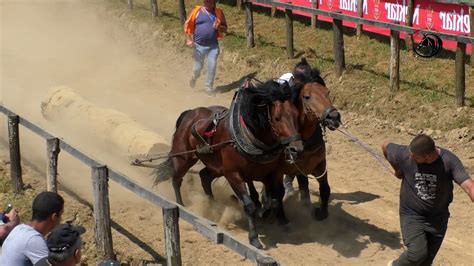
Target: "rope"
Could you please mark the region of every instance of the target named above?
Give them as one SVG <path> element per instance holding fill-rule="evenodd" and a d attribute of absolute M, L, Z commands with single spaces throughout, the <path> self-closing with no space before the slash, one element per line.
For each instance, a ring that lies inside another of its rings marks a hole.
<path fill-rule="evenodd" d="M 395 175 L 395 174 L 391 167 L 390 167 L 386 164 L 386 160 L 383 158 L 376 152 L 372 149 L 365 143 L 361 141 L 347 130 L 342 124 L 341 126 L 345 128 L 344 129 L 338 128 L 337 130 L 343 134 L 346 137 L 352 141 L 356 143 L 365 150 L 376 159 L 379 164 L 389 173 L 393 175 Z"/>
<path fill-rule="evenodd" d="M 194 150 L 190 150 L 182 152 L 171 154 L 166 153 L 162 153 L 159 155 L 158 156 L 147 159 L 143 159 L 141 160 L 137 159 L 131 163 L 133 164 L 131 165 L 139 165 L 145 162 L 153 162 L 151 161 L 167 158 L 176 157 L 182 155 L 196 152 L 199 149 L 192 149 Z M 211 145 L 209 145 L 209 148 L 213 148 L 222 145 L 231 143 L 235 142 L 233 140 L 229 140 L 227 141 Z"/>

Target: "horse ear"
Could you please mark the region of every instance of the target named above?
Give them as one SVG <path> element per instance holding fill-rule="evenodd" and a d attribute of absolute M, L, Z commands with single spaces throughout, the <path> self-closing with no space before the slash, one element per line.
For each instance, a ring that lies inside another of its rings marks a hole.
<path fill-rule="evenodd" d="M 300 62 L 304 64 L 308 64 L 308 63 L 305 57 L 302 57 Z"/>
<path fill-rule="evenodd" d="M 249 88 L 250 86 L 251 88 L 251 80 L 250 78 L 246 78 L 243 83 L 241 87 L 243 90 L 244 88 L 244 90 Z"/>

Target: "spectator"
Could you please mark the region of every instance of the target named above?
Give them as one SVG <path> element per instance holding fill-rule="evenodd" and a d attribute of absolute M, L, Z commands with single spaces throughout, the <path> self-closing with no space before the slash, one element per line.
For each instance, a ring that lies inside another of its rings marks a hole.
<path fill-rule="evenodd" d="M 42 192 L 35 197 L 32 204 L 32 216 L 30 224 L 21 224 L 15 227 L 4 241 L 0 258 L 0 266 L 33 265 L 47 265 L 47 259 L 49 251 L 46 243 L 45 236 L 60 223 L 63 212 L 64 202 L 63 198 L 58 194 L 51 192 Z"/>
<path fill-rule="evenodd" d="M 81 259 L 81 254 L 82 242 L 80 237 L 85 231 L 84 227 L 80 226 L 74 226 L 70 224 L 62 224 L 57 227 L 51 231 L 47 238 L 47 244 L 49 251 L 48 261 L 53 265 L 62 266 L 70 266 L 79 264 Z"/>
<path fill-rule="evenodd" d="M 400 200 L 400 221 L 403 241 L 407 249 L 396 260 L 390 261 L 388 265 L 431 265 L 443 241 L 447 228 L 449 216 L 449 205 L 453 199 L 453 180 L 460 186 L 474 203 L 474 182 L 464 168 L 458 157 L 448 150 L 436 146 L 433 140 L 425 134 L 420 134 L 414 138 L 408 146 L 385 142 L 382 146 L 382 152 L 394 169 L 396 177 L 401 179 Z"/>
<path fill-rule="evenodd" d="M 194 60 L 193 67 L 193 75 L 190 81 L 190 87 L 194 88 L 196 81 L 201 74 L 205 58 L 207 55 L 208 63 L 208 67 L 207 78 L 205 84 L 205 91 L 208 96 L 214 96 L 215 92 L 213 88 L 219 51 L 219 47 L 218 40 L 223 38 L 223 34 L 227 29 L 227 23 L 223 12 L 220 8 L 216 8 L 216 4 L 215 0 L 203 0 L 203 6 L 197 6 L 191 11 L 190 15 L 185 24 L 186 41 L 186 45 L 193 48 L 193 56 Z"/>
<path fill-rule="evenodd" d="M 17 209 L 13 208 L 7 213 L 1 214 L 0 215 L 0 246 L 1 246 L 8 235 L 12 230 L 13 228 L 19 224 L 20 220 Z"/>

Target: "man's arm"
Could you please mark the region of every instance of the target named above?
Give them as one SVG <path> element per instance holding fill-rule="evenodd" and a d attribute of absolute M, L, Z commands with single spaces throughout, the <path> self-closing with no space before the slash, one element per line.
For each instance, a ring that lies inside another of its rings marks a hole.
<path fill-rule="evenodd" d="M 402 179 L 403 177 L 402 173 L 397 168 L 389 159 L 388 161 L 388 154 L 387 149 L 388 145 L 392 142 L 388 141 L 385 141 L 382 145 L 382 149 L 384 157 L 385 157 L 392 167 L 394 169 L 395 175 L 398 179 Z"/>
<path fill-rule="evenodd" d="M 469 197 L 470 198 L 473 203 L 474 201 L 474 180 L 470 179 L 467 179 L 460 185 Z"/>

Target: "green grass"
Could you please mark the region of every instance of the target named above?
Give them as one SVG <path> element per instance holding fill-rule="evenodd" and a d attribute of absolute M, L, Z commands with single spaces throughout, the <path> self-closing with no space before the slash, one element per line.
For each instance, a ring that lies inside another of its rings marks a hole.
<path fill-rule="evenodd" d="M 395 105 L 389 103 L 389 77 L 388 73 L 390 57 L 389 38 L 365 34 L 358 40 L 353 34 L 353 29 L 345 29 L 344 41 L 345 47 L 346 70 L 341 83 L 332 74 L 333 67 L 332 50 L 332 25 L 327 23 L 321 23 L 315 31 L 308 26 L 308 20 L 297 18 L 294 22 L 294 39 L 295 55 L 304 56 L 314 65 L 320 69 L 327 82 L 328 86 L 336 97 L 336 104 L 340 107 L 361 113 L 374 114 L 384 119 L 390 118 L 395 121 L 407 121 L 406 110 L 416 110 L 428 103 L 436 109 L 443 109 L 443 112 L 456 112 L 454 86 L 454 55 L 450 52 L 444 52 L 442 58 L 423 60 L 415 58 L 405 50 L 401 50 L 400 61 L 400 90 L 396 96 L 400 101 Z M 221 43 L 224 52 L 237 54 L 240 62 L 245 64 L 246 69 L 239 72 L 232 69 L 234 62 L 230 64 L 223 62 L 227 71 L 225 75 L 233 76 L 232 80 L 257 71 L 257 77 L 263 79 L 275 77 L 292 69 L 299 58 L 286 59 L 286 42 L 285 21 L 280 11 L 275 18 L 270 17 L 267 9 L 259 8 L 254 13 L 254 31 L 256 48 L 246 49 L 245 13 L 234 6 L 226 4 L 218 4 L 224 10 L 229 26 L 228 33 Z M 149 8 L 149 0 L 134 0 L 135 10 L 128 11 L 125 1 L 105 0 L 110 7 L 133 15 L 133 19 L 160 27 L 172 36 L 171 41 L 175 41 L 175 45 L 181 45 L 184 38 L 181 24 L 178 17 L 178 7 L 176 1 L 166 0 L 159 1 L 158 7 L 162 15 L 152 20 Z M 472 127 L 473 111 L 471 107 L 466 118 L 449 119 L 449 114 L 446 119 L 428 119 L 430 128 L 447 129 L 465 126 Z M 466 105 L 474 107 L 474 68 L 466 65 Z M 416 127 L 422 127 L 428 124 L 425 117 L 410 115 L 410 122 Z M 188 14 L 193 6 L 203 2 L 193 0 L 186 3 Z M 379 109 L 366 108 L 366 103 Z M 426 113 L 427 117 L 435 114 Z"/>

